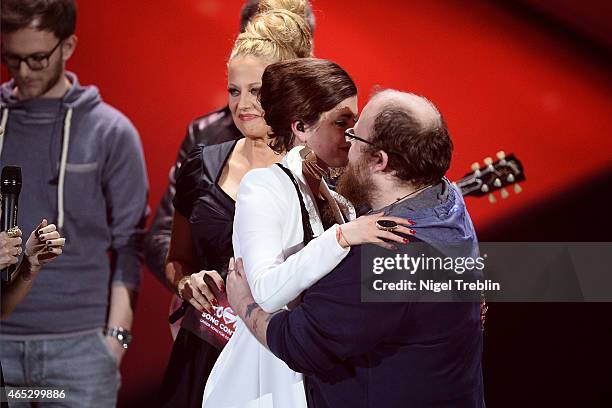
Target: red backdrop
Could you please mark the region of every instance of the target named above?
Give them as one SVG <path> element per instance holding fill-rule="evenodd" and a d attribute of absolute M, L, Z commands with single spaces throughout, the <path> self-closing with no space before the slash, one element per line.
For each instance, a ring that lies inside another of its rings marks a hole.
<path fill-rule="evenodd" d="M 609 115 L 612 109 L 610 68 L 592 53 L 513 11 L 483 1 L 445 1 L 429 2 L 396 0 L 384 2 L 313 0 L 316 17 L 315 55 L 336 61 L 351 73 L 359 87 L 361 108 L 375 85 L 412 91 L 429 97 L 445 115 L 456 147 L 449 177 L 462 177 L 472 163 L 501 149 L 515 153 L 522 159 L 528 178 L 522 194 L 492 205 L 485 200 L 468 199 L 468 206 L 477 227 L 487 226 L 563 191 L 568 184 L 573 184 L 611 165 L 612 142 Z M 189 120 L 226 103 L 226 59 L 238 27 L 240 0 L 108 1 L 79 0 L 78 35 L 80 44 L 68 68 L 76 72 L 83 84 L 96 84 L 107 102 L 122 110 L 134 122 L 142 137 L 150 180 L 150 206 L 154 211 L 166 185 L 167 175 Z M 171 341 L 166 321 L 170 294 L 146 271 L 134 327 L 135 339 L 123 365 L 123 398 L 156 388 L 170 353 Z"/>

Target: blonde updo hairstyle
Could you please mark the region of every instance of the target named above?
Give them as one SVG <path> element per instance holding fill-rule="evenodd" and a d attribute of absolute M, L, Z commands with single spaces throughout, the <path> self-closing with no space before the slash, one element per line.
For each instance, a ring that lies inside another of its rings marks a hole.
<path fill-rule="evenodd" d="M 304 58 L 312 56 L 313 43 L 312 34 L 306 19 L 306 10 L 307 4 L 306 0 L 261 0 L 259 6 L 258 13 L 247 26 L 244 32 L 238 35 L 231 53 L 229 61 L 238 56 L 251 55 L 274 62 L 297 58 Z"/>

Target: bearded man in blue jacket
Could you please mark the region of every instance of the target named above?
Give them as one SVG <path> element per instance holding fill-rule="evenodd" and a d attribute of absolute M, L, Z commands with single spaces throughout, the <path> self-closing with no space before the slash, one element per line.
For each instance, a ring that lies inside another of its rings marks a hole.
<path fill-rule="evenodd" d="M 228 275 L 228 294 L 231 305 L 259 341 L 294 370 L 305 374 L 305 386 L 309 406 L 318 408 L 359 407 L 428 407 L 479 408 L 484 406 L 481 358 L 483 341 L 479 301 L 425 302 L 412 300 L 401 302 L 362 302 L 362 257 L 365 247 L 354 247 L 341 264 L 304 293 L 301 303 L 291 311 L 283 310 L 269 315 L 253 301 L 240 260 Z M 347 130 L 347 137 L 352 143 L 349 153 L 349 164 L 338 185 L 338 191 L 354 203 L 356 208 L 368 207 L 379 212 L 416 221 L 413 227 L 419 240 L 435 249 L 432 254 L 443 252 L 446 245 L 460 244 L 468 249 L 465 255 L 477 256 L 477 238 L 461 194 L 444 176 L 450 164 L 452 153 L 452 143 L 442 116 L 431 102 L 417 95 L 389 90 L 376 94 L 366 106 L 354 129 Z"/>

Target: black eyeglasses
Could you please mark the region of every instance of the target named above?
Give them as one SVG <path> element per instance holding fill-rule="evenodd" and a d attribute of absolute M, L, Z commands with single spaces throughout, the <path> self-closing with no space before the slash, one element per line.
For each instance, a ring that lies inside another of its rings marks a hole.
<path fill-rule="evenodd" d="M 386 151 L 387 153 L 391 153 L 399 156 L 403 158 L 403 155 L 397 152 L 393 151 L 388 151 L 373 143 L 360 137 L 355 135 L 354 130 L 354 128 L 350 128 L 345 130 L 344 134 L 347 141 L 351 142 L 355 140 L 368 144 L 380 150 Z"/>
<path fill-rule="evenodd" d="M 49 52 L 45 53 L 37 53 L 29 55 L 25 57 L 21 57 L 17 55 L 1 52 L 1 58 L 2 62 L 9 68 L 14 69 L 19 69 L 21 62 L 25 62 L 31 70 L 36 71 L 43 70 L 49 66 L 49 59 L 51 56 L 64 40 L 60 40 Z"/>
<path fill-rule="evenodd" d="M 350 128 L 345 130 L 344 134 L 347 141 L 351 142 L 355 140 L 357 140 L 375 147 L 377 147 L 376 145 L 371 142 L 360 137 L 355 135 L 354 130 L 354 128 Z"/>

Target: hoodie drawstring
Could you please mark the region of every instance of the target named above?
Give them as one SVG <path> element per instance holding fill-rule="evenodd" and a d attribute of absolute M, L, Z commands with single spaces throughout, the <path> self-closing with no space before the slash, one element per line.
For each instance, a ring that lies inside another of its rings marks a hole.
<path fill-rule="evenodd" d="M 8 120 L 8 108 L 3 108 L 2 111 L 2 115 L 0 123 L 0 157 L 2 153 L 2 152 L 4 137 L 4 133 L 6 129 L 6 125 Z"/>
<path fill-rule="evenodd" d="M 67 162 L 68 150 L 70 138 L 70 132 L 73 109 L 69 107 L 64 120 L 63 136 L 59 170 L 57 197 L 58 206 L 57 215 L 57 226 L 60 231 L 63 227 L 64 223 L 64 182 Z M 2 117 L 0 123 L 2 130 L 0 134 L 0 154 L 1 156 L 4 138 L 4 133 L 6 130 L 6 124 L 8 120 L 8 108 L 2 109 Z"/>
<path fill-rule="evenodd" d="M 64 183 L 67 160 L 69 142 L 70 138 L 70 131 L 72 115 L 72 108 L 69 108 L 64 119 L 63 137 L 62 148 L 60 159 L 58 186 L 57 195 L 58 206 L 57 221 L 57 226 L 60 231 L 62 230 L 64 223 Z"/>

